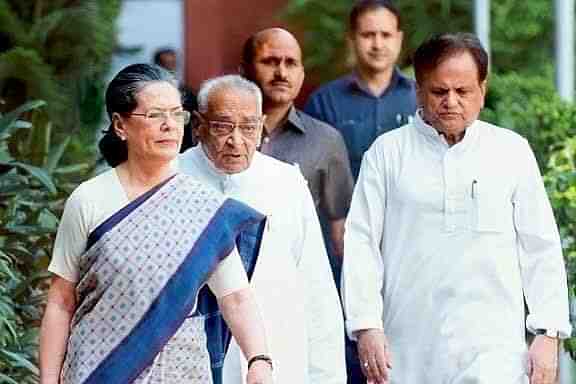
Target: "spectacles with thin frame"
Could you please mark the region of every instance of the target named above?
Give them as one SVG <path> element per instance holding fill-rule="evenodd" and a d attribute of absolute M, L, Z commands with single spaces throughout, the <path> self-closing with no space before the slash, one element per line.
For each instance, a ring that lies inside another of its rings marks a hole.
<path fill-rule="evenodd" d="M 214 136 L 219 137 L 223 137 L 231 135 L 237 126 L 243 136 L 249 138 L 255 138 L 263 124 L 265 119 L 265 116 L 258 117 L 257 120 L 246 122 L 235 122 L 216 120 L 209 119 L 202 114 L 198 113 L 202 121 L 208 125 L 210 133 Z"/>
<path fill-rule="evenodd" d="M 152 110 L 145 113 L 130 113 L 129 116 L 142 116 L 147 120 L 151 122 L 158 123 L 162 123 L 167 122 L 168 118 L 170 118 L 174 121 L 180 124 L 187 124 L 190 120 L 191 115 L 190 112 L 184 110 L 168 111 Z"/>

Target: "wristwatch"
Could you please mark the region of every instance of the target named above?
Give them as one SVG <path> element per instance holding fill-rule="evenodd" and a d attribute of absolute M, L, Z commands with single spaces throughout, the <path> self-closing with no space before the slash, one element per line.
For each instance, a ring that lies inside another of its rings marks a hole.
<path fill-rule="evenodd" d="M 558 330 L 552 329 L 536 329 L 534 332 L 535 335 L 544 335 L 548 337 L 557 339 L 559 338 L 559 334 Z"/>
<path fill-rule="evenodd" d="M 248 361 L 247 365 L 249 370 L 252 364 L 257 361 L 263 361 L 267 363 L 270 367 L 272 370 L 273 368 L 273 363 L 271 357 L 265 354 L 260 354 L 258 355 L 252 356 Z"/>

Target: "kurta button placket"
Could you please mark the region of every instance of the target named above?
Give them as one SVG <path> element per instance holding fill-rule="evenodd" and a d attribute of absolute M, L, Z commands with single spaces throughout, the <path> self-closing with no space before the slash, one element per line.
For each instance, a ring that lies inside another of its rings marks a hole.
<path fill-rule="evenodd" d="M 451 232 L 455 231 L 455 212 L 454 189 L 455 185 L 454 168 L 454 164 L 452 164 L 452 155 L 449 147 L 445 152 L 443 158 L 444 186 L 444 207 L 445 205 L 444 215 L 445 231 Z"/>

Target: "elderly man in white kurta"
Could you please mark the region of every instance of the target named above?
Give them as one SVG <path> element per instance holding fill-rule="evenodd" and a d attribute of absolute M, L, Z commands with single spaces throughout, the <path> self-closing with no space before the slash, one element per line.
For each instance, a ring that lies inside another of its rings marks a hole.
<path fill-rule="evenodd" d="M 369 382 L 397 384 L 552 384 L 555 380 L 558 340 L 570 336 L 566 279 L 558 231 L 534 156 L 526 140 L 511 131 L 477 120 L 484 102 L 488 57 L 475 36 L 467 34 L 438 35 L 422 45 L 414 56 L 420 108 L 413 123 L 380 136 L 364 157 L 346 226 L 343 291 L 347 332 L 357 339 L 360 359 Z M 536 335 L 532 344 L 526 348 L 525 328 Z M 524 298 L 529 309 L 525 323 Z"/>
<path fill-rule="evenodd" d="M 336 288 L 333 282 L 318 220 L 310 192 L 304 179 L 297 167 L 274 159 L 256 152 L 262 130 L 263 120 L 261 107 L 262 99 L 260 91 L 256 85 L 238 76 L 231 75 L 210 80 L 203 84 L 198 95 L 200 125 L 198 130 L 201 144 L 183 153 L 179 159 L 180 170 L 218 189 L 226 195 L 244 202 L 267 216 L 267 225 L 263 238 L 258 262 L 252 280 L 252 286 L 261 309 L 273 362 L 275 384 L 342 384 L 346 382 L 344 351 L 344 326 Z M 241 383 L 246 367 L 237 345 L 233 340 L 224 363 L 224 384 Z"/>

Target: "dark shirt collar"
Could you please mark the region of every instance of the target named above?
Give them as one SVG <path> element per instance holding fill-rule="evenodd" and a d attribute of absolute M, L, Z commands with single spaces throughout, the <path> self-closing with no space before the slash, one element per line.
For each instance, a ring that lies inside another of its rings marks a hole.
<path fill-rule="evenodd" d="M 403 75 L 396 66 L 393 71 L 391 80 L 389 86 L 383 91 L 381 95 L 376 97 L 380 97 L 389 92 L 387 91 L 398 87 L 407 88 L 412 88 L 412 83 L 410 79 Z M 359 90 L 364 93 L 374 96 L 372 92 L 368 88 L 362 80 L 356 70 L 347 77 L 348 86 L 356 90 Z"/>
<path fill-rule="evenodd" d="M 283 132 L 289 130 L 296 131 L 297 133 L 304 134 L 306 130 L 305 125 L 301 118 L 297 109 L 292 105 L 289 110 L 287 116 L 279 124 L 279 125 L 270 135 L 264 130 L 263 134 L 263 138 L 267 137 L 272 140 Z"/>
<path fill-rule="evenodd" d="M 297 110 L 294 106 L 292 106 L 289 111 L 287 120 L 284 127 L 287 129 L 291 128 L 300 131 L 301 133 L 305 133 L 306 132 L 306 128 Z"/>

